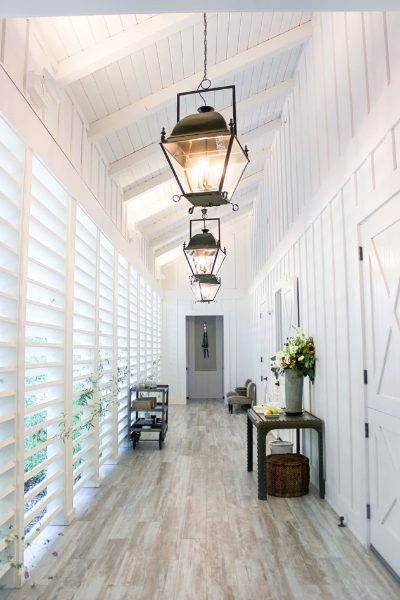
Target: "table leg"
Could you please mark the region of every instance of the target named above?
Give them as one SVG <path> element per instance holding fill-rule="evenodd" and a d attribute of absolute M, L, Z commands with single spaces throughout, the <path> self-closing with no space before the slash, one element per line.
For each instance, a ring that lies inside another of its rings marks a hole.
<path fill-rule="evenodd" d="M 322 499 L 325 497 L 325 485 L 324 474 L 323 451 L 323 433 L 322 429 L 318 429 L 318 449 L 319 471 L 319 494 Z"/>
<path fill-rule="evenodd" d="M 258 500 L 267 500 L 267 492 L 266 469 L 266 433 L 258 429 L 257 432 L 257 451 L 258 473 Z"/>
<path fill-rule="evenodd" d="M 296 453 L 299 454 L 300 454 L 300 429 L 296 429 Z"/>
<path fill-rule="evenodd" d="M 253 469 L 253 425 L 249 417 L 247 417 L 247 471 L 252 473 Z"/>

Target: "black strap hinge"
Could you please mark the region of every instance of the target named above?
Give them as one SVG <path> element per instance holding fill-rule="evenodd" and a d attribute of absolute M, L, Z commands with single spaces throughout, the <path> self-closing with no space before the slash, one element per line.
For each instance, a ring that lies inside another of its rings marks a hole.
<path fill-rule="evenodd" d="M 359 246 L 359 260 L 362 261 L 363 261 L 363 247 L 361 246 Z"/>
<path fill-rule="evenodd" d="M 365 424 L 365 438 L 369 438 L 369 423 L 365 423 L 364 426 Z"/>
<path fill-rule="evenodd" d="M 371 518 L 371 507 L 369 503 L 366 506 L 366 517 L 369 521 Z"/>
<path fill-rule="evenodd" d="M 366 386 L 368 383 L 368 372 L 369 371 L 365 370 L 363 372 L 363 381 Z"/>

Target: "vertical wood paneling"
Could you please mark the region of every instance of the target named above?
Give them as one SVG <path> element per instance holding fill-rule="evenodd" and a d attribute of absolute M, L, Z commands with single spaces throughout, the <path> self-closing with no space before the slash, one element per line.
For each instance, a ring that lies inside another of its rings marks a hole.
<path fill-rule="evenodd" d="M 341 91 L 337 95 L 338 124 L 339 142 L 341 154 L 346 147 L 352 135 L 351 112 L 349 81 L 348 62 L 346 36 L 345 17 L 344 13 L 332 14 L 332 22 L 334 49 L 334 71 L 336 83 L 336 89 Z"/>
<path fill-rule="evenodd" d="M 314 52 L 313 39 L 311 39 L 304 57 L 307 75 L 307 84 L 306 88 L 307 92 L 308 121 L 307 119 L 308 139 L 310 188 L 311 196 L 315 193 L 319 185 L 320 180 L 319 171 L 319 162 L 318 145 L 316 123 L 316 114 L 317 108 L 316 104 L 314 74 L 313 63 L 312 59 Z"/>
<path fill-rule="evenodd" d="M 324 68 L 323 62 L 322 45 L 322 28 L 318 27 L 313 37 L 314 59 L 312 62 L 314 72 L 313 77 L 315 88 L 314 87 L 315 101 L 315 112 L 317 139 L 317 143 L 319 167 L 319 184 L 328 171 L 329 159 L 328 140 L 325 134 L 326 126 L 326 114 L 325 93 L 324 86 L 318 83 L 319 79 Z"/>
<path fill-rule="evenodd" d="M 365 416 L 363 383 L 362 321 L 357 223 L 400 188 L 397 166 L 400 154 L 400 108 L 396 111 L 396 101 L 400 87 L 400 47 L 398 31 L 399 13 L 370 13 L 324 14 L 313 16 L 314 28 L 312 42 L 303 52 L 296 75 L 296 86 L 283 107 L 283 117 L 288 116 L 273 144 L 271 157 L 267 160 L 264 181 L 254 208 L 253 237 L 256 241 L 267 227 L 271 230 L 263 252 L 253 253 L 253 273 L 259 276 L 252 296 L 253 318 L 257 318 L 257 307 L 263 298 L 267 306 L 274 307 L 274 294 L 281 277 L 299 276 L 301 327 L 316 339 L 318 357 L 315 386 L 305 392 L 305 404 L 323 418 L 325 423 L 327 497 L 336 509 L 347 516 L 358 536 L 365 541 L 367 534 L 365 515 L 367 465 L 363 429 Z M 349 146 L 354 146 L 367 128 L 370 141 L 357 156 L 351 175 L 344 167 L 343 156 L 350 161 Z M 385 106 L 392 106 L 391 124 L 385 134 L 373 135 L 375 126 L 381 133 L 382 111 L 375 109 L 385 93 Z M 336 191 L 328 197 L 324 187 L 332 172 L 344 173 L 342 182 L 338 177 Z M 313 437 L 306 436 L 306 450 L 311 453 L 312 475 L 317 467 Z M 269 354 L 275 351 L 274 326 L 265 337 Z M 286 249 L 277 259 L 276 248 L 281 241 Z M 274 393 L 273 382 L 268 382 L 269 393 Z"/>
<path fill-rule="evenodd" d="M 391 130 L 374 151 L 372 155 L 373 167 L 373 189 L 379 189 L 393 174 L 395 163 L 393 134 Z"/>
<path fill-rule="evenodd" d="M 353 118 L 355 132 L 365 120 L 369 111 L 369 102 L 364 45 L 362 13 L 353 12 L 355 13 L 346 13 L 345 18 L 347 27 L 346 34 L 349 56 L 349 69 L 350 79 L 351 107 Z"/>
<path fill-rule="evenodd" d="M 339 128 L 337 114 L 337 104 L 336 81 L 334 75 L 333 35 L 332 26 L 332 16 L 329 12 L 320 17 L 323 29 L 323 60 L 324 64 L 323 75 L 325 90 L 325 96 L 327 123 L 327 133 L 329 152 L 329 156 L 330 166 L 337 157 L 339 152 Z"/>
<path fill-rule="evenodd" d="M 372 106 L 377 101 L 384 86 L 388 84 L 390 80 L 388 69 L 388 58 L 386 54 L 385 34 L 383 13 L 373 12 L 363 13 L 366 43 L 366 53 L 368 77 L 369 95 L 370 101 Z"/>

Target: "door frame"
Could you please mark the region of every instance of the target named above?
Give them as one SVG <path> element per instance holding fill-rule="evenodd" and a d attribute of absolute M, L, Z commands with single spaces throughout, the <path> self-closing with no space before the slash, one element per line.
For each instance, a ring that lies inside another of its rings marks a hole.
<path fill-rule="evenodd" d="M 354 260 L 358 262 L 358 267 L 355 271 L 356 275 L 357 273 L 361 313 L 361 318 L 360 329 L 362 354 L 361 358 L 362 362 L 362 368 L 367 371 L 368 365 L 368 333 L 365 292 L 368 279 L 366 255 L 364 251 L 365 247 L 365 239 L 362 234 L 362 229 L 369 219 L 373 218 L 374 214 L 378 212 L 395 197 L 399 195 L 399 190 L 384 200 L 377 206 L 372 207 L 368 206 L 358 211 L 354 221 L 355 240 L 357 247 L 357 256 Z M 364 447 L 365 483 L 365 500 L 368 507 L 371 503 L 371 478 L 370 439 L 364 435 Z M 366 516 L 366 523 L 365 528 L 366 540 L 366 544 L 389 571 L 393 575 L 395 579 L 400 580 L 398 575 L 381 555 L 371 542 L 371 534 L 372 526 L 371 519 Z M 368 385 L 363 385 L 363 412 L 364 424 L 369 424 L 368 399 Z"/>
<path fill-rule="evenodd" d="M 203 319 L 210 317 L 216 317 L 216 324 L 218 323 L 218 319 L 221 319 L 222 336 L 221 339 L 221 360 L 222 364 L 221 369 L 221 377 L 222 383 L 221 390 L 222 394 L 221 399 L 225 401 L 225 333 L 225 320 L 224 315 L 218 314 L 205 314 L 201 315 L 197 314 L 185 314 L 185 367 L 186 371 L 185 394 L 186 402 L 190 399 L 189 392 L 190 385 L 189 382 L 190 373 L 189 362 L 189 329 L 188 325 L 190 320 L 195 320 L 196 318 Z"/>

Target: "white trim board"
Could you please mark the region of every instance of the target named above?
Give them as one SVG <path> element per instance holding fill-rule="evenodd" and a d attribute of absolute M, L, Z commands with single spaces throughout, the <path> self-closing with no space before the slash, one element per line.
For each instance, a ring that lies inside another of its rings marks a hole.
<path fill-rule="evenodd" d="M 2 15 L 8 17 L 48 16 L 100 15 L 143 13 L 186 12 L 188 5 L 182 0 L 171 0 L 167 4 L 162 0 L 138 0 L 133 4 L 131 0 L 82 0 L 71 0 L 67 3 L 61 0 L 36 0 L 33 7 L 32 0 L 6 0 L 1 7 Z M 190 5 L 192 12 L 197 12 L 256 11 L 264 12 L 268 10 L 287 11 L 338 11 L 395 10 L 399 8 L 398 0 L 271 0 L 266 7 L 265 0 L 232 0 L 228 3 L 224 0 L 193 0 Z"/>

